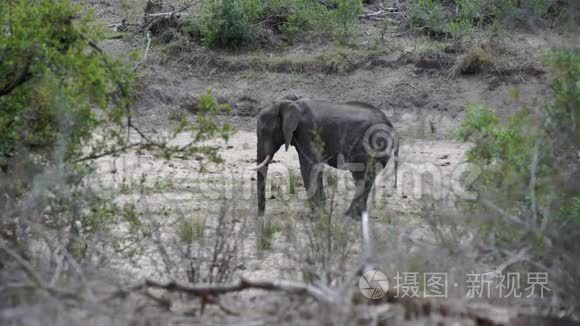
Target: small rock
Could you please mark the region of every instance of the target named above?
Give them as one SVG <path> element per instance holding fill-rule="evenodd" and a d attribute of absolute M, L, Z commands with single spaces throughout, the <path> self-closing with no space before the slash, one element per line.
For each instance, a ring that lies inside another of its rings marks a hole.
<path fill-rule="evenodd" d="M 165 87 L 157 86 L 150 86 L 148 89 L 150 96 L 154 99 L 166 104 L 170 104 L 173 103 L 174 99 L 174 94 L 172 94 L 170 90 Z"/>
<path fill-rule="evenodd" d="M 199 161 L 203 160 L 203 157 L 198 155 L 197 157 L 196 155 L 194 159 L 197 161 Z"/>
<path fill-rule="evenodd" d="M 254 116 L 258 113 L 260 109 L 258 101 L 254 99 L 247 96 L 243 96 L 238 99 L 232 106 L 233 109 L 236 115 L 243 116 Z"/>
<path fill-rule="evenodd" d="M 228 144 L 227 149 L 232 149 L 235 147 L 233 145 L 229 145 Z"/>
<path fill-rule="evenodd" d="M 198 97 L 192 95 L 188 95 L 183 97 L 178 100 L 179 106 L 181 109 L 186 110 L 192 113 L 196 113 L 197 112 L 200 101 Z"/>
<path fill-rule="evenodd" d="M 246 266 L 242 263 L 241 263 L 237 265 L 236 268 L 236 269 L 245 270 L 246 268 Z"/>
<path fill-rule="evenodd" d="M 276 199 L 276 196 L 272 194 L 270 198 L 268 199 Z"/>
<path fill-rule="evenodd" d="M 443 155 L 438 157 L 438 159 L 447 159 L 449 156 L 449 154 L 445 154 Z"/>
<path fill-rule="evenodd" d="M 230 100 L 225 96 L 221 95 L 217 97 L 217 102 L 220 104 L 230 104 Z"/>
<path fill-rule="evenodd" d="M 175 167 L 174 163 L 171 162 L 167 165 L 171 168 L 174 168 Z"/>
<path fill-rule="evenodd" d="M 255 177 L 251 177 L 251 181 L 256 181 L 256 178 Z"/>
<path fill-rule="evenodd" d="M 438 165 L 440 166 L 448 166 L 452 164 L 448 161 L 440 164 Z"/>
<path fill-rule="evenodd" d="M 405 199 L 407 198 L 407 195 L 402 195 L 402 198 Z"/>
<path fill-rule="evenodd" d="M 492 91 L 499 87 L 501 83 L 500 79 L 497 77 L 493 77 L 490 81 L 488 85 L 488 90 L 491 91 Z"/>

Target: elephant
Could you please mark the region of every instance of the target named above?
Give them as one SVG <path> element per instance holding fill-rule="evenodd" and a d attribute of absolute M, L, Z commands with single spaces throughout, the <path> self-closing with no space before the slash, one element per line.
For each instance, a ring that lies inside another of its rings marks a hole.
<path fill-rule="evenodd" d="M 265 182 L 269 165 L 278 149 L 284 144 L 286 151 L 293 145 L 297 150 L 303 182 L 313 209 L 323 207 L 324 201 L 323 177 L 322 172 L 325 165 L 344 170 L 350 170 L 356 184 L 355 195 L 345 215 L 358 219 L 367 208 L 367 200 L 376 176 L 387 164 L 392 154 L 394 154 L 394 189 L 397 185 L 397 178 L 399 143 L 399 137 L 392 124 L 382 111 L 370 104 L 355 101 L 336 103 L 292 95 L 287 95 L 276 100 L 272 105 L 261 110 L 257 116 L 257 166 L 250 168 L 257 171 L 257 185 L 258 215 L 263 217 L 265 210 Z"/>

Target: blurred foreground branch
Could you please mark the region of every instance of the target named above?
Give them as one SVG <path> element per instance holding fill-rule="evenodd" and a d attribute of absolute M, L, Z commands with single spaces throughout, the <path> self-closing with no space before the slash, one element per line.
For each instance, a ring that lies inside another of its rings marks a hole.
<path fill-rule="evenodd" d="M 283 291 L 291 294 L 306 295 L 320 302 L 330 303 L 339 301 L 339 295 L 329 288 L 311 285 L 301 282 L 285 280 L 252 280 L 241 277 L 238 281 L 230 284 L 195 285 L 173 281 L 165 283 L 152 280 L 146 280 L 142 286 L 137 286 L 136 289 L 147 288 L 154 288 L 163 289 L 172 292 L 181 292 L 200 297 L 208 297 L 243 291 L 249 289 L 258 289 L 270 291 Z"/>

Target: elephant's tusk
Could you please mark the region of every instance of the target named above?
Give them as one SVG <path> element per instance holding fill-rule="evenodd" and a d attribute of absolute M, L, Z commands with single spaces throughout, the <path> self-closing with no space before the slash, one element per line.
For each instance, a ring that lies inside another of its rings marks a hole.
<path fill-rule="evenodd" d="M 271 157 L 269 154 L 264 160 L 264 161 L 257 166 L 255 167 L 248 168 L 248 170 L 252 170 L 256 171 L 259 170 L 268 164 L 271 158 Z"/>

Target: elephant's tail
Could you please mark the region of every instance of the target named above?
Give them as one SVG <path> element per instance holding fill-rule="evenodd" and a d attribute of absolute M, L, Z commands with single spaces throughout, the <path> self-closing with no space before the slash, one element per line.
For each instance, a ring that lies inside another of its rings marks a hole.
<path fill-rule="evenodd" d="M 393 188 L 396 189 L 397 187 L 398 166 L 399 160 L 399 147 L 400 137 L 396 134 L 395 134 L 394 158 L 394 184 Z"/>

